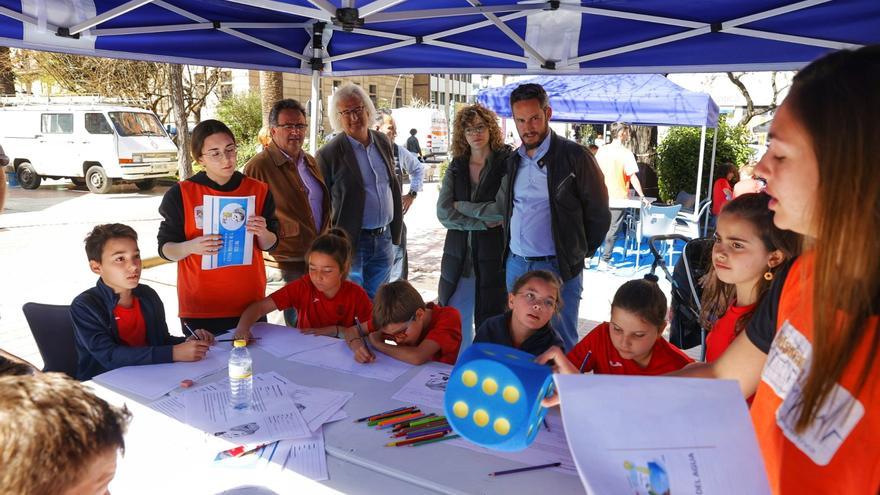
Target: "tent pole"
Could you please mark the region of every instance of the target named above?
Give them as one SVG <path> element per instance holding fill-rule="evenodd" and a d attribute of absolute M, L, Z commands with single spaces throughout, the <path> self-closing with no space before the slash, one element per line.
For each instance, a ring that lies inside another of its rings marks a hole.
<path fill-rule="evenodd" d="M 699 165 L 698 172 L 695 195 L 693 218 L 695 223 L 698 221 L 697 217 L 700 201 L 700 195 L 703 171 L 706 131 L 706 127 L 704 124 L 701 129 L 699 156 Z"/>
<path fill-rule="evenodd" d="M 320 71 L 313 69 L 311 80 L 310 119 L 309 141 L 309 151 L 312 156 L 316 154 L 318 147 L 318 114 L 320 106 Z"/>
<path fill-rule="evenodd" d="M 710 183 L 712 183 L 712 178 L 714 178 L 714 172 L 715 160 L 717 143 L 718 129 L 717 125 L 713 134 L 713 145 L 711 157 L 710 172 Z M 707 211 L 704 221 L 703 233 L 705 234 L 708 230 L 708 222 L 710 213 Z M 699 219 L 697 218 L 694 220 L 699 221 Z M 712 194 L 711 189 L 709 194 Z"/>

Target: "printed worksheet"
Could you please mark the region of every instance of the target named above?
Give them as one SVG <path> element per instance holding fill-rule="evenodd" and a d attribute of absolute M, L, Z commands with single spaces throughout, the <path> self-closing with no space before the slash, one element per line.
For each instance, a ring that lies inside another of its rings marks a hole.
<path fill-rule="evenodd" d="M 418 404 L 436 409 L 443 410 L 446 386 L 453 368 L 453 366 L 442 363 L 433 362 L 423 365 L 418 373 L 396 393 L 391 398 L 409 404 Z"/>
<path fill-rule="evenodd" d="M 252 264 L 254 235 L 246 230 L 246 224 L 248 217 L 255 215 L 255 196 L 238 197 L 224 196 L 203 195 L 202 216 L 203 235 L 219 234 L 222 238 L 223 245 L 217 254 L 202 256 L 202 269 L 206 270 L 239 265 L 248 265 Z"/>
<path fill-rule="evenodd" d="M 403 362 L 381 353 L 374 351 L 377 359 L 373 362 L 365 364 L 356 362 L 351 351 L 345 341 L 340 340 L 332 345 L 309 351 L 298 353 L 287 358 L 288 360 L 314 366 L 373 379 L 389 382 L 393 381 L 412 368 L 412 365 Z"/>
<path fill-rule="evenodd" d="M 724 380 L 598 375 L 555 375 L 555 382 L 561 401 L 561 410 L 567 438 L 579 474 L 588 493 L 626 493 L 635 495 L 682 494 L 769 494 L 769 488 L 763 463 L 745 401 L 736 382 Z"/>
<path fill-rule="evenodd" d="M 340 342 L 340 340 L 332 337 L 303 334 L 296 328 L 261 322 L 255 324 L 251 329 L 252 335 L 258 339 L 247 345 L 258 347 L 279 358 L 284 358 L 294 354 L 324 347 Z M 216 344 L 222 349 L 231 349 L 232 342 L 225 342 Z M 218 337 L 218 339 L 231 339 L 234 335 L 234 329 L 226 334 Z"/>
<path fill-rule="evenodd" d="M 129 366 L 115 369 L 96 376 L 94 380 L 100 384 L 119 389 L 150 399 L 154 400 L 179 387 L 181 381 L 185 379 L 195 380 L 216 372 L 227 367 L 228 361 L 228 352 L 212 347 L 204 359 L 194 362 L 181 362 L 134 366 Z"/>

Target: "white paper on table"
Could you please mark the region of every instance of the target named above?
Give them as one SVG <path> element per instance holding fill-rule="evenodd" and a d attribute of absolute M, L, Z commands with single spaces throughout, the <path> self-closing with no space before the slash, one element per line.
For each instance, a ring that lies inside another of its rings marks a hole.
<path fill-rule="evenodd" d="M 323 388 L 308 387 L 292 383 L 287 386 L 288 393 L 300 411 L 312 431 L 316 430 L 338 412 L 354 395 L 350 392 L 340 391 Z"/>
<path fill-rule="evenodd" d="M 285 440 L 280 443 L 290 446 L 290 452 L 284 467 L 316 481 L 320 481 L 329 479 L 327 467 L 323 431 L 320 429 L 307 439 L 293 440 Z"/>
<path fill-rule="evenodd" d="M 765 470 L 745 401 L 735 381 L 660 377 L 639 377 L 603 375 L 556 375 L 555 380 L 567 437 L 582 481 L 589 493 L 624 493 L 643 495 L 652 493 L 697 494 L 768 494 L 769 490 Z"/>
<path fill-rule="evenodd" d="M 149 407 L 181 422 L 186 422 L 186 409 L 182 398 L 185 393 L 201 391 L 215 391 L 227 389 L 229 381 L 227 376 L 219 381 L 199 386 L 195 388 L 181 390 L 148 404 Z M 253 375 L 254 385 L 267 385 L 273 383 L 287 384 L 291 382 L 277 372 L 272 371 Z"/>
<path fill-rule="evenodd" d="M 228 361 L 228 352 L 218 349 L 212 348 L 202 360 L 195 362 L 181 362 L 134 366 L 129 366 L 115 369 L 96 376 L 94 380 L 100 384 L 124 390 L 152 400 L 160 397 L 179 386 L 181 381 L 185 379 L 196 380 L 227 367 Z"/>
<path fill-rule="evenodd" d="M 522 463 L 525 466 L 539 465 L 560 462 L 561 465 L 551 470 L 577 477 L 577 471 L 566 440 L 561 417 L 551 411 L 545 416 L 549 430 L 542 426 L 538 434 L 532 444 L 524 450 L 516 452 L 498 451 L 485 448 L 472 443 L 462 438 L 445 442 L 449 445 L 468 449 L 476 452 Z"/>
<path fill-rule="evenodd" d="M 223 243 L 219 251 L 213 255 L 202 255 L 201 268 L 207 270 L 239 265 L 252 265 L 254 234 L 247 231 L 246 226 L 247 219 L 255 214 L 255 196 L 225 196 L 203 195 L 202 214 L 202 231 L 204 235 L 221 235 Z"/>
<path fill-rule="evenodd" d="M 254 385 L 254 398 L 252 407 L 245 410 L 235 410 L 229 407 L 229 388 L 212 391 L 197 391 L 184 394 L 187 423 L 213 436 L 236 444 L 253 444 L 282 439 L 296 439 L 308 437 L 312 434 L 306 422 L 287 392 L 284 384 Z"/>
<path fill-rule="evenodd" d="M 446 386 L 453 368 L 452 366 L 444 363 L 431 362 L 424 365 L 414 377 L 392 396 L 393 399 L 409 404 L 417 404 L 441 410 L 444 408 L 444 399 Z"/>
<path fill-rule="evenodd" d="M 361 376 L 367 378 L 376 379 L 388 382 L 393 381 L 409 370 L 413 366 L 379 352 L 374 352 L 376 359 L 370 363 L 358 363 L 354 358 L 353 354 L 344 341 L 338 341 L 332 345 L 295 354 L 287 358 L 287 360 Z"/>
<path fill-rule="evenodd" d="M 234 471 L 237 479 L 252 481 L 257 484 L 261 481 L 262 476 L 282 475 L 291 471 L 315 481 L 320 481 L 329 479 L 324 445 L 323 432 L 319 430 L 307 438 L 295 440 L 281 440 L 261 448 L 250 454 L 238 457 L 230 457 L 211 462 L 212 468 L 224 470 L 223 475 L 228 475 L 230 471 Z"/>
<path fill-rule="evenodd" d="M 284 358 L 294 354 L 311 350 L 339 343 L 340 340 L 332 337 L 303 334 L 299 329 L 285 326 L 261 322 L 252 326 L 251 330 L 252 336 L 261 338 L 252 342 L 248 346 L 256 346 L 279 358 Z M 234 329 L 229 333 L 217 338 L 232 338 L 234 334 Z M 231 347 L 231 342 L 218 344 Z"/>

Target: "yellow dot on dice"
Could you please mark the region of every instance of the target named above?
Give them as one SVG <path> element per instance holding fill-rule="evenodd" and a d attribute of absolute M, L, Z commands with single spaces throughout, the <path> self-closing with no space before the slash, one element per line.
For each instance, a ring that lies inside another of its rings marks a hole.
<path fill-rule="evenodd" d="M 462 381 L 464 385 L 468 387 L 472 387 L 476 385 L 478 378 L 477 373 L 471 370 L 467 370 L 462 373 Z"/>
<path fill-rule="evenodd" d="M 480 427 L 485 427 L 489 422 L 489 415 L 486 411 L 482 409 L 478 409 L 473 416 L 474 422 Z"/>
<path fill-rule="evenodd" d="M 464 418 L 468 415 L 469 409 L 467 404 L 463 401 L 456 401 L 453 406 L 453 412 L 456 416 L 460 418 Z"/>
<path fill-rule="evenodd" d="M 511 404 L 515 403 L 519 400 L 520 394 L 519 390 L 513 386 L 506 386 L 503 391 L 503 396 L 504 400 Z"/>
<path fill-rule="evenodd" d="M 486 378 L 482 383 L 482 389 L 484 393 L 491 396 L 495 394 L 498 390 L 498 384 L 494 379 L 490 378 Z"/>
<path fill-rule="evenodd" d="M 503 418 L 499 418 L 494 422 L 493 426 L 496 433 L 503 436 L 508 434 L 510 430 L 510 424 L 508 420 Z"/>

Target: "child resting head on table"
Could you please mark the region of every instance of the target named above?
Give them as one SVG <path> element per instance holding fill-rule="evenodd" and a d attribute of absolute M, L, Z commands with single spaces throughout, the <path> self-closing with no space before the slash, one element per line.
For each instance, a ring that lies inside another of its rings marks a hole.
<path fill-rule="evenodd" d="M 358 362 L 365 363 L 374 361 L 373 349 L 410 364 L 419 365 L 433 360 L 453 365 L 457 358 L 461 342 L 461 318 L 458 310 L 452 307 L 445 307 L 432 303 L 425 304 L 420 294 L 408 281 L 400 280 L 382 285 L 379 289 L 374 300 L 372 316 L 372 327 L 374 331 L 363 337 L 356 334 L 347 334 L 348 344 Z M 369 348 L 365 346 L 364 338 L 368 340 Z"/>
<path fill-rule="evenodd" d="M 616 292 L 612 302 L 610 321 L 600 324 L 584 337 L 566 356 L 560 348 L 554 347 L 536 358 L 536 362 L 543 364 L 553 359 L 555 373 L 574 373 L 591 371 L 600 374 L 635 375 L 659 375 L 680 369 L 694 360 L 662 338 L 662 333 L 666 326 L 667 300 L 657 283 L 657 276 L 647 274 L 644 279 L 631 280 L 623 284 Z"/>
<path fill-rule="evenodd" d="M 551 324 L 551 319 L 554 314 L 558 313 L 562 306 L 561 291 L 562 282 L 556 274 L 546 270 L 532 270 L 522 275 L 515 283 L 512 290 L 508 295 L 508 312 L 486 319 L 477 331 L 474 343 L 486 342 L 509 346 L 536 355 L 543 353 L 552 346 L 563 347 L 563 342 Z"/>
<path fill-rule="evenodd" d="M 260 318 L 272 311 L 293 308 L 297 310 L 297 326 L 303 334 L 325 335 L 338 338 L 354 328 L 355 317 L 366 323 L 371 317 L 372 303 L 363 288 L 346 279 L 350 270 L 352 258 L 352 247 L 345 230 L 334 228 L 327 233 L 316 238 L 306 254 L 308 273 L 286 285 L 269 296 L 250 304 L 242 314 L 235 332 L 235 339 L 251 339 L 251 326 Z"/>

